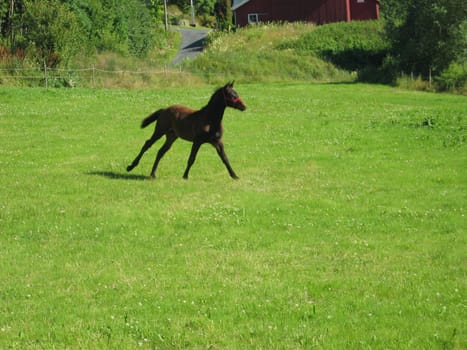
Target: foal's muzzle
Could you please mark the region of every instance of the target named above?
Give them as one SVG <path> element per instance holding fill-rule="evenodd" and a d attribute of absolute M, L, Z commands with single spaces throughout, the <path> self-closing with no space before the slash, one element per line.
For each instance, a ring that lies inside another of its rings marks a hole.
<path fill-rule="evenodd" d="M 241 111 L 245 111 L 247 107 L 246 106 L 240 97 L 236 98 L 231 100 L 232 104 L 232 107 Z"/>

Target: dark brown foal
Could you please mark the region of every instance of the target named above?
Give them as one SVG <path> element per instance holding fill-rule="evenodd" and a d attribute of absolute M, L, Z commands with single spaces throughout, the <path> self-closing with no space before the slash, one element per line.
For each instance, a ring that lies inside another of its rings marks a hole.
<path fill-rule="evenodd" d="M 158 152 L 151 173 L 151 177 L 155 178 L 158 165 L 161 159 L 178 137 L 193 143 L 188 162 L 183 178 L 188 179 L 188 175 L 191 167 L 202 144 L 209 143 L 214 146 L 217 152 L 232 178 L 239 179 L 233 170 L 225 153 L 222 140 L 223 130 L 222 121 L 224 113 L 226 107 L 231 107 L 243 111 L 247 108 L 233 87 L 233 82 L 217 90 L 212 96 L 208 104 L 200 110 L 193 110 L 187 107 L 175 105 L 167 108 L 158 110 L 143 120 L 141 127 L 143 128 L 157 120 L 155 130 L 151 138 L 146 141 L 140 152 L 131 164 L 127 167 L 127 171 L 130 171 L 137 166 L 142 156 L 157 140 L 166 134 L 166 141 Z"/>

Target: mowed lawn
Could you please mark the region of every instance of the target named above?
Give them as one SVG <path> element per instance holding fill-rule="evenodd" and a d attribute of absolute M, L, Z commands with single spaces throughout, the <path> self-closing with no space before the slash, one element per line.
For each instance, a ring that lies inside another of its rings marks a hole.
<path fill-rule="evenodd" d="M 212 146 L 202 146 L 188 181 L 181 179 L 192 144 L 178 140 L 160 163 L 157 181 L 148 178 L 158 148 L 163 144 L 160 140 L 129 175 L 125 170 L 154 128 L 139 129 L 140 121 L 154 110 L 175 103 L 198 108 L 206 104 L 215 87 L 136 91 L 108 90 L 0 88 L 0 349 L 15 349 L 461 349 L 467 348 L 466 310 L 467 98 L 463 96 L 409 92 L 382 86 L 350 84 L 291 84 L 235 85 L 248 107 L 244 113 L 228 109 L 224 118 L 226 151 L 240 180 L 232 181 Z"/>

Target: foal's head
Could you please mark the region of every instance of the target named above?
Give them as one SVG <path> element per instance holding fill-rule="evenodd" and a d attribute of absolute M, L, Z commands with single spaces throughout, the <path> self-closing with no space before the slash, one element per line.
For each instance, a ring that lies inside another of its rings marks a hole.
<path fill-rule="evenodd" d="M 233 88 L 234 82 L 232 82 L 227 84 L 222 88 L 221 89 L 223 93 L 224 99 L 226 106 L 230 107 L 243 111 L 246 109 L 246 106 L 238 94 Z"/>

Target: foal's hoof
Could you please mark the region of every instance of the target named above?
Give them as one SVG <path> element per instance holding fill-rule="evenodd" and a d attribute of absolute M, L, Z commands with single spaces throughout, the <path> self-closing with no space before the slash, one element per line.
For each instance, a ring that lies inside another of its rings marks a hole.
<path fill-rule="evenodd" d="M 130 165 L 129 166 L 128 165 L 126 169 L 128 173 L 129 172 L 134 168 L 134 167 Z"/>

